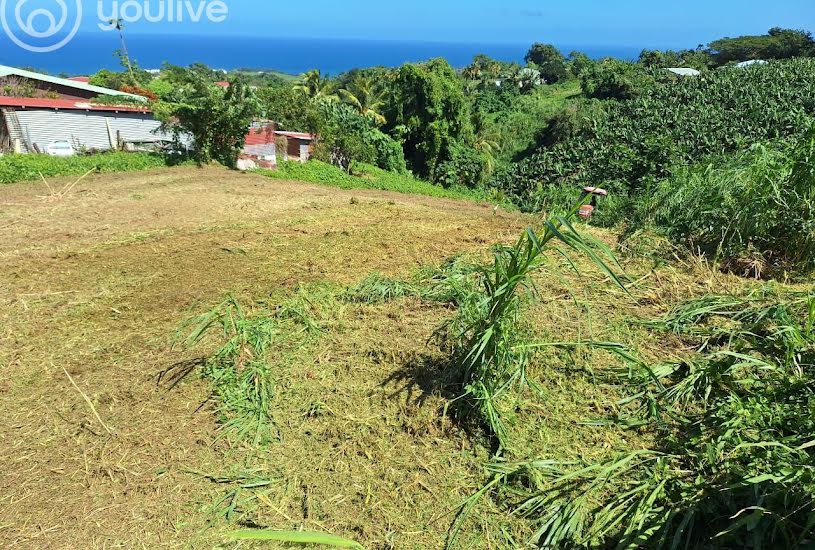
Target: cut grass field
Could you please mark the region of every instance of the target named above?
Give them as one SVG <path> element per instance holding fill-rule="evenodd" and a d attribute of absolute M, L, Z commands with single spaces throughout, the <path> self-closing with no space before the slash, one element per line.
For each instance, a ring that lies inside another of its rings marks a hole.
<path fill-rule="evenodd" d="M 355 540 L 370 549 L 443 547 L 460 505 L 489 480 L 484 465 L 492 460 L 486 434 L 456 417 L 446 360 L 450 356 L 431 339 L 437 327 L 454 314 L 447 305 L 401 292 L 371 301 L 348 299 L 348 290 L 375 272 L 404 279 L 453 257 L 484 259 L 491 243 L 513 243 L 525 226 L 538 220 L 473 202 L 361 189 L 343 190 L 226 171 L 185 167 L 133 174 L 91 175 L 60 200 L 48 196 L 44 185 L 16 184 L 0 188 L 0 405 L 6 414 L 0 432 L 0 546 L 7 548 L 236 548 L 249 543 L 229 542 L 228 533 L 247 526 L 323 532 Z M 677 341 L 657 336 L 629 319 L 658 317 L 680 299 L 752 285 L 694 262 L 655 266 L 651 259 L 627 259 L 623 264 L 632 281 L 628 295 L 578 257 L 579 276 L 563 257 L 552 255 L 553 268 L 536 276 L 538 299 L 525 304 L 522 313 L 534 335 L 550 341 L 607 340 L 633 345 L 649 360 L 685 353 Z M 600 460 L 647 444 L 648 435 L 584 423 L 612 411 L 619 392 L 602 374 L 619 361 L 604 351 L 551 350 L 531 363 L 528 375 L 540 384 L 536 398 L 518 402 L 507 415 L 511 447 L 503 451 L 506 459 Z M 224 411 L 194 367 L 222 343 L 214 334 L 195 348 L 180 345 L 178 334 L 184 323 L 221 303 L 230 294 L 247 315 L 280 317 L 268 356 L 273 383 L 270 393 L 271 428 L 267 441 L 237 440 L 218 427 Z M 463 521 L 458 541 L 459 548 L 523 548 L 527 527 L 498 502 L 485 497 Z M 615 240 L 605 232 L 588 230 L 611 245 Z"/>

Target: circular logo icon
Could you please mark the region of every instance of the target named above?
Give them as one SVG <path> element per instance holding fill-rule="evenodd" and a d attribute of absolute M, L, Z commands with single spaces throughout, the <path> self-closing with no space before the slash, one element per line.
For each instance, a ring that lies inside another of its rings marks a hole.
<path fill-rule="evenodd" d="M 29 10 L 24 14 L 24 9 L 29 0 L 0 0 L 0 22 L 7 36 L 19 47 L 34 53 L 44 53 L 56 51 L 69 43 L 75 36 L 79 30 L 82 18 L 82 7 L 81 0 L 67 0 L 76 6 L 73 14 L 65 0 L 49 0 L 55 4 L 54 9 L 38 8 Z M 14 5 L 13 16 L 14 26 L 10 23 L 9 3 Z M 74 18 L 73 26 L 65 34 L 66 24 Z"/>

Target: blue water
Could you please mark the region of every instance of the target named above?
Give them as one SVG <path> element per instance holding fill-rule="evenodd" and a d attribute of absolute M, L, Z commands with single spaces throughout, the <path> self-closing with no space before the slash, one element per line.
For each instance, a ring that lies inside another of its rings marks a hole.
<path fill-rule="evenodd" d="M 465 67 L 475 54 L 483 53 L 500 60 L 521 62 L 530 44 L 480 44 L 280 38 L 257 37 L 169 35 L 156 36 L 132 34 L 126 38 L 130 54 L 142 68 L 159 68 L 165 61 L 177 65 L 187 65 L 199 61 L 215 68 L 226 69 L 246 68 L 276 70 L 293 74 L 316 68 L 327 74 L 335 75 L 356 67 L 387 66 L 398 66 L 406 62 L 422 61 L 435 57 L 445 57 L 454 67 Z M 41 69 L 54 74 L 84 75 L 93 73 L 102 68 L 118 69 L 118 62 L 112 53 L 120 47 L 118 35 L 114 33 L 77 35 L 67 46 L 55 52 L 47 53 L 31 53 L 5 41 L 0 42 L 0 64 Z M 579 50 L 594 58 L 609 56 L 627 59 L 637 58 L 640 49 L 631 47 L 558 45 L 565 52 Z"/>

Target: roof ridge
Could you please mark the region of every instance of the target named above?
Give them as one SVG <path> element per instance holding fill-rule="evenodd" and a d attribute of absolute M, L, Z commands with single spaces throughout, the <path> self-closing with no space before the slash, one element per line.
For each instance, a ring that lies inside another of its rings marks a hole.
<path fill-rule="evenodd" d="M 0 64 L 0 77 L 7 76 L 16 76 L 36 80 L 87 91 L 98 93 L 102 95 L 125 96 L 148 101 L 144 96 L 133 94 L 76 81 L 18 68 Z"/>

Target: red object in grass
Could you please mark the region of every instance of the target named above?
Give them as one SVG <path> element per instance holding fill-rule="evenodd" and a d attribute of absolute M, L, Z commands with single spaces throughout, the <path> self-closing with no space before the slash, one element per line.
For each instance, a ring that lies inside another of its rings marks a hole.
<path fill-rule="evenodd" d="M 596 187 L 586 187 L 583 189 L 585 193 L 591 194 L 599 196 L 604 196 L 602 197 L 608 196 L 608 191 L 604 189 Z"/>
<path fill-rule="evenodd" d="M 594 211 L 594 207 L 591 205 L 584 205 L 579 209 L 578 214 L 582 219 L 587 220 L 591 217 Z"/>

